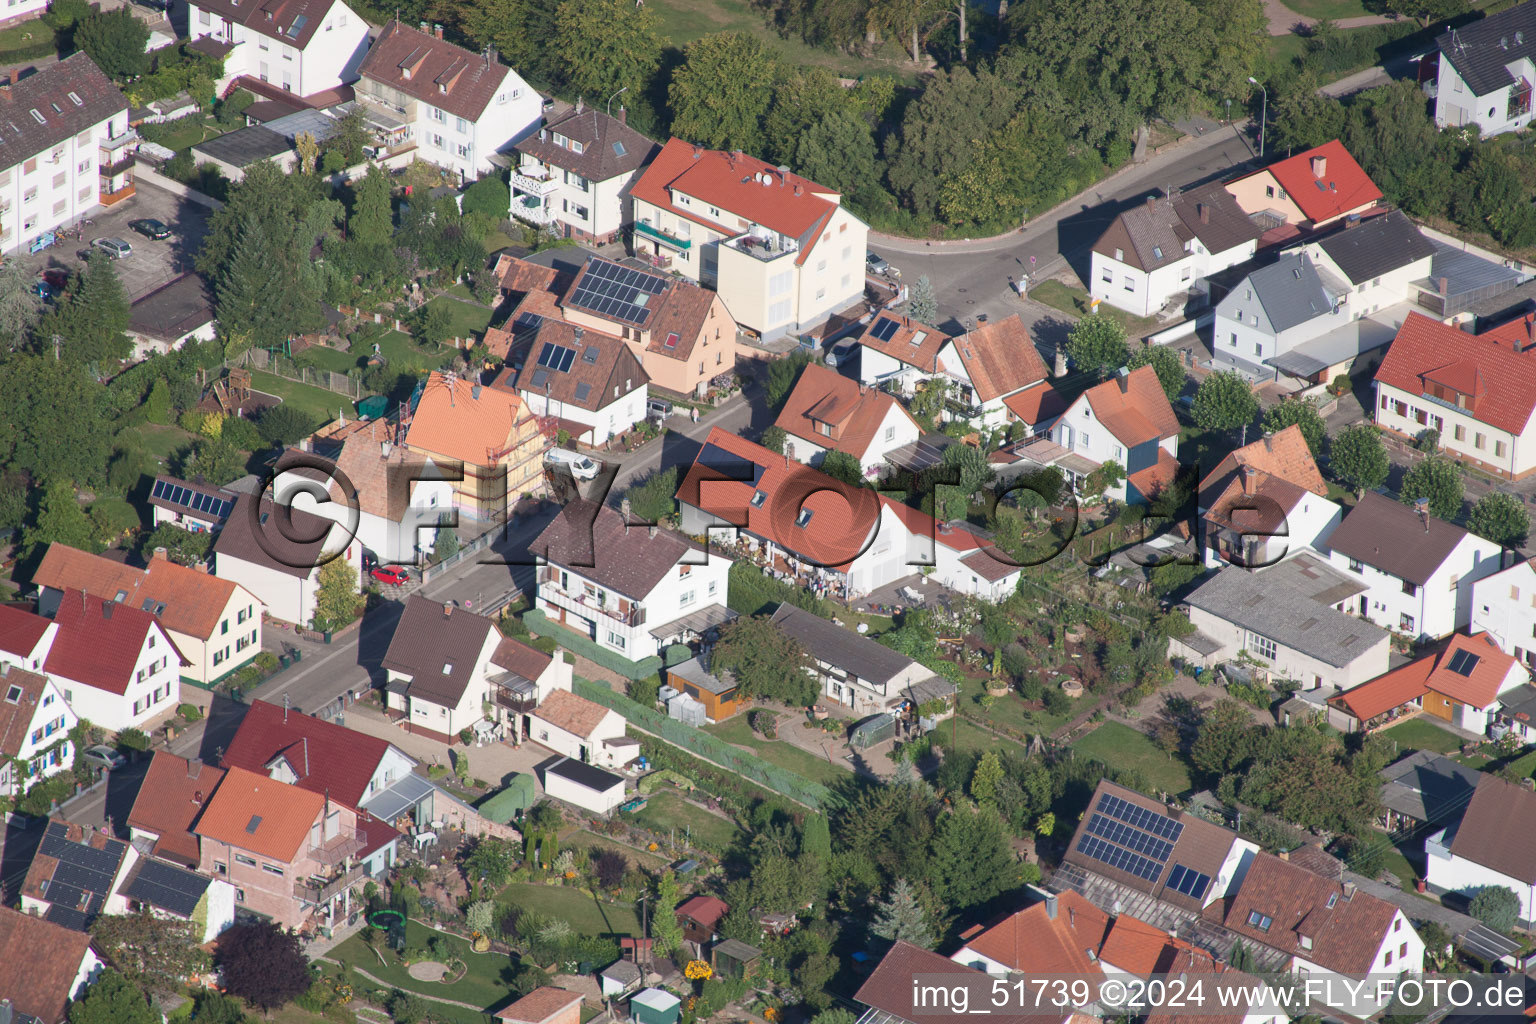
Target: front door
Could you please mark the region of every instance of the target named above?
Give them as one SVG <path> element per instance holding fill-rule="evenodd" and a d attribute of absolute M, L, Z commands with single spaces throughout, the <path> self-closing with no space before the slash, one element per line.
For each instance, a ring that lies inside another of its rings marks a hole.
<path fill-rule="evenodd" d="M 1362 595 L 1359 600 L 1360 601 L 1359 614 L 1362 618 L 1368 617 L 1368 596 Z"/>
<path fill-rule="evenodd" d="M 588 746 L 583 745 L 579 747 L 579 759 L 585 763 L 590 763 L 590 758 Z"/>

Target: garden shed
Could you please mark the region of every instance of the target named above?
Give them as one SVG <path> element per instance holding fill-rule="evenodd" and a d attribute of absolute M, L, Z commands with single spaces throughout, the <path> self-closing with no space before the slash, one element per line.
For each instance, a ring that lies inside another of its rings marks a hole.
<path fill-rule="evenodd" d="M 850 738 L 852 745 L 858 748 L 867 748 L 892 738 L 895 734 L 896 723 L 893 715 L 889 713 L 880 713 L 864 720 L 854 726 Z"/>
<path fill-rule="evenodd" d="M 505 788 L 485 799 L 477 809 L 483 817 L 501 824 L 507 824 L 521 819 L 524 813 L 536 803 L 538 798 L 535 780 L 531 774 L 515 773 L 507 781 Z"/>
<path fill-rule="evenodd" d="M 715 946 L 711 952 L 712 966 L 717 976 L 729 978 L 750 977 L 762 955 L 761 950 L 742 941 L 731 939 L 726 939 Z"/>
<path fill-rule="evenodd" d="M 631 1019 L 639 1024 L 677 1024 L 681 1015 L 681 1000 L 676 996 L 657 988 L 646 988 L 630 998 L 629 1007 Z"/>

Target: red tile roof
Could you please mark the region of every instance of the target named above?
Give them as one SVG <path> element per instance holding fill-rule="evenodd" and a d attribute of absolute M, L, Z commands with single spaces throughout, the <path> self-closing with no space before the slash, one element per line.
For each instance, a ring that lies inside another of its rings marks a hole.
<path fill-rule="evenodd" d="M 35 650 L 51 624 L 51 620 L 28 610 L 10 605 L 0 605 L 0 650 L 19 656 L 29 655 Z"/>
<path fill-rule="evenodd" d="M 1515 658 L 1503 652 L 1486 632 L 1471 636 L 1456 633 L 1443 651 L 1416 660 L 1330 698 L 1330 702 L 1345 709 L 1362 722 L 1433 692 L 1475 708 L 1485 708 L 1494 703 L 1511 668 L 1520 665 Z M 1469 674 L 1452 671 L 1450 665 L 1460 655 L 1477 657 Z"/>
<path fill-rule="evenodd" d="M 1104 942 L 1110 926 L 1109 916 L 1075 891 L 1067 890 L 1056 896 L 1055 917 L 1050 917 L 1050 902 L 1040 902 L 1011 915 L 965 942 L 968 949 L 1012 970 L 1033 974 L 1099 974 L 1100 970 L 1088 951 L 1097 951 Z"/>
<path fill-rule="evenodd" d="M 1347 894 L 1341 882 L 1315 875 L 1301 867 L 1262 852 L 1256 856 L 1236 894 L 1228 899 L 1224 923 L 1229 930 L 1281 951 L 1299 957 L 1340 974 L 1360 975 L 1369 971 L 1398 911 L 1394 905 L 1356 889 Z M 1267 932 L 1247 922 L 1255 911 L 1273 921 Z M 1303 938 L 1311 940 L 1311 949 L 1304 948 Z"/>
<path fill-rule="evenodd" d="M 954 349 L 972 384 L 980 401 L 984 402 L 999 398 L 1044 380 L 1050 372 L 1036 349 L 1021 315 L 1015 315 L 985 324 L 953 341 Z"/>
<path fill-rule="evenodd" d="M 1215 507 L 1213 501 L 1206 500 L 1208 492 L 1213 498 L 1240 468 L 1246 466 L 1278 478 L 1323 497 L 1327 496 L 1327 488 L 1299 426 L 1291 425 L 1271 435 L 1257 440 L 1226 455 L 1200 483 L 1201 505 L 1207 508 Z"/>
<path fill-rule="evenodd" d="M 1518 320 L 1482 335 L 1472 335 L 1417 312 L 1410 312 L 1388 349 L 1374 379 L 1416 396 L 1426 393 L 1433 384 L 1465 395 L 1465 412 L 1478 420 L 1515 435 L 1523 432 L 1536 405 L 1536 349 L 1515 350 L 1515 344 L 1525 339 L 1525 321 Z"/>
<path fill-rule="evenodd" d="M 490 659 L 491 664 L 496 667 L 516 674 L 529 681 L 537 681 L 553 661 L 553 656 L 540 651 L 514 638 L 502 637 Z"/>
<path fill-rule="evenodd" d="M 74 982 L 92 942 L 89 935 L 7 907 L 0 907 L 0 990 L 16 1012 L 36 1017 L 45 1024 L 63 1024 L 67 1004 L 73 993 Z"/>
<path fill-rule="evenodd" d="M 151 614 L 70 588 L 65 590 L 54 619 L 59 626 L 59 631 L 43 667 L 46 672 L 120 695 L 124 694 L 133 678 L 138 658 L 152 629 L 182 666 L 190 664 Z"/>
<path fill-rule="evenodd" d="M 361 78 L 380 83 L 425 103 L 471 121 L 478 121 L 495 98 L 510 69 L 491 56 L 474 53 L 397 20 L 388 24 L 373 42 L 358 69 Z"/>
<path fill-rule="evenodd" d="M 843 572 L 863 552 L 878 525 L 881 502 L 873 489 L 851 486 L 715 426 L 678 489 L 678 499 L 773 543 L 797 556 Z M 732 469 L 711 468 L 709 461 L 713 460 L 745 462 L 745 481 L 731 479 Z M 751 507 L 755 490 L 764 494 L 760 507 Z M 803 527 L 797 522 L 807 511 L 810 516 Z"/>
<path fill-rule="evenodd" d="M 1170 934 L 1123 912 L 1110 923 L 1110 930 L 1099 951 L 1099 960 L 1139 976 L 1144 976 L 1159 972 L 1159 964 L 1164 961 L 1167 948 L 1174 940 Z"/>
<path fill-rule="evenodd" d="M 869 388 L 822 365 L 807 364 L 774 424 L 793 436 L 804 439 L 818 446 L 844 452 L 862 460 L 893 407 L 916 425 L 915 421 L 893 396 L 877 389 Z M 816 426 L 821 423 L 829 424 L 833 433 L 829 436 L 820 433 Z"/>
<path fill-rule="evenodd" d="M 580 1003 L 583 997 L 578 993 L 551 986 L 540 986 L 498 1012 L 495 1016 L 498 1020 L 541 1024 L 571 1005 Z"/>
<path fill-rule="evenodd" d="M 225 776 L 225 769 L 196 762 L 162 751 L 155 751 L 128 818 L 128 825 L 157 835 L 153 851 L 157 856 L 194 867 L 200 862 L 200 849 L 194 826 L 198 816 Z"/>
<path fill-rule="evenodd" d="M 937 356 L 951 337 L 939 329 L 904 316 L 887 313 L 873 318 L 858 339 L 860 345 L 928 373 L 937 372 Z M 897 326 L 887 339 L 883 341 L 872 332 L 883 321 L 894 321 Z"/>
<path fill-rule="evenodd" d="M 669 140 L 632 186 L 633 197 L 719 231 L 730 238 L 744 230 L 730 221 L 741 218 L 801 241 L 796 265 L 803 265 L 821 232 L 839 204 L 835 191 L 792 173 L 780 173 L 776 167 L 755 157 L 718 150 L 696 149 L 691 143 L 675 138 Z M 690 206 L 673 205 L 673 195 L 681 193 L 720 209 L 720 220 L 703 217 Z M 771 179 L 767 187 L 759 182 L 764 173 Z"/>
<path fill-rule="evenodd" d="M 953 1017 L 914 1004 L 914 976 L 952 975 L 953 984 L 968 984 L 990 990 L 990 978 L 984 973 L 931 951 L 898 940 L 853 996 L 858 1002 L 908 1022 L 923 1022 Z M 1060 1013 L 1030 1016 L 1002 1013 L 988 1013 L 988 1024 L 1042 1024 L 1046 1021 L 1062 1021 L 1068 1014 Z"/>
<path fill-rule="evenodd" d="M 148 567 L 140 569 L 58 543 L 51 543 L 33 576 L 34 584 L 58 590 L 75 589 L 109 600 L 119 600 L 128 607 L 142 608 L 146 602 L 164 605 L 158 616 L 166 628 L 204 640 L 213 637 L 225 608 L 238 590 L 236 583 L 158 557 L 152 558 Z"/>
<path fill-rule="evenodd" d="M 0 754 L 10 757 L 19 756 L 48 684 L 47 676 L 7 666 L 0 667 Z M 15 700 L 10 699 L 12 688 L 18 689 Z"/>
<path fill-rule="evenodd" d="M 1154 498 L 1164 490 L 1174 479 L 1181 467 L 1177 459 L 1165 450 L 1158 448 L 1156 462 L 1133 473 L 1128 478 L 1129 484 L 1145 498 Z"/>
<path fill-rule="evenodd" d="M 355 809 L 369 796 L 368 783 L 391 745 L 385 740 L 260 700 L 252 702 L 224 756 L 224 764 L 265 775 L 278 755 L 285 758 L 298 777 L 295 786 L 330 797 Z"/>
<path fill-rule="evenodd" d="M 307 840 L 311 827 L 322 815 L 326 802 L 323 796 L 238 767 L 231 767 L 196 823 L 195 830 L 198 835 L 286 863 L 292 863 L 298 856 Z"/>
<path fill-rule="evenodd" d="M 729 907 L 725 902 L 715 897 L 706 895 L 696 895 L 686 900 L 676 908 L 676 915 L 691 919 L 704 928 L 711 929 L 728 913 Z"/>
<path fill-rule="evenodd" d="M 1085 391 L 1083 397 L 1088 402 L 1094 414 L 1128 450 L 1149 441 L 1159 441 L 1179 434 L 1179 423 L 1152 366 L 1146 365 L 1101 383 Z"/>
<path fill-rule="evenodd" d="M 600 724 L 612 713 L 608 708 L 563 689 L 556 689 L 549 693 L 532 713 L 533 717 L 579 737 L 589 738 Z"/>
<path fill-rule="evenodd" d="M 1066 398 L 1049 384 L 1043 382 L 1010 395 L 1003 401 L 1009 411 L 1024 423 L 1032 427 L 1057 418 L 1069 408 Z"/>
<path fill-rule="evenodd" d="M 1339 140 L 1334 140 L 1273 164 L 1267 168 L 1309 220 L 1317 222 L 1327 221 L 1382 198 L 1382 193 Z M 1312 161 L 1315 156 L 1324 159 L 1323 175 L 1315 175 Z"/>

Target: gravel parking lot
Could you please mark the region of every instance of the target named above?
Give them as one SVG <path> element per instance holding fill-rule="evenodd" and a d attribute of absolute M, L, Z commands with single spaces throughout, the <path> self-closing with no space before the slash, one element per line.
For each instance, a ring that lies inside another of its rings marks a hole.
<path fill-rule="evenodd" d="M 132 254 L 116 262 L 116 269 L 130 300 L 136 300 L 191 270 L 193 259 L 206 233 L 210 209 L 140 180 L 135 195 L 110 208 L 97 211 L 91 224 L 80 224 L 78 241 L 73 230 L 61 234 L 54 246 L 36 254 L 21 254 L 36 273 L 48 268 L 63 268 L 72 272 L 83 264 L 78 253 L 90 247 L 92 240 L 99 238 L 118 238 L 132 245 Z M 173 231 L 170 238 L 156 242 L 134 231 L 129 223 L 141 219 L 159 219 Z"/>

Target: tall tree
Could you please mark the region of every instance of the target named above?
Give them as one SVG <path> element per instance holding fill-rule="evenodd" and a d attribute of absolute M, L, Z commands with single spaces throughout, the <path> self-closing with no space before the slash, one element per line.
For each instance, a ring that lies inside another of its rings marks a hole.
<path fill-rule="evenodd" d="M 593 104 L 606 103 L 607 98 L 622 88 L 628 88 L 632 96 L 641 93 L 661 61 L 660 15 L 649 5 L 632 3 L 628 0 L 563 0 L 557 10 L 554 48 L 560 59 L 563 74 L 571 90 L 585 97 Z"/>
<path fill-rule="evenodd" d="M 90 930 L 97 947 L 116 967 L 137 984 L 155 993 L 171 993 L 180 989 L 188 976 L 207 968 L 210 959 L 199 943 L 199 936 L 191 922 L 158 918 L 144 909 L 135 914 L 123 915 L 104 914 L 97 918 Z"/>
<path fill-rule="evenodd" d="M 71 1004 L 69 1012 L 69 1024 L 158 1024 L 161 1018 L 151 1007 L 143 992 L 118 971 L 107 968 L 98 979 L 87 988 L 82 996 Z"/>
<path fill-rule="evenodd" d="M 0 418 L 0 461 L 10 469 L 25 471 L 36 479 L 61 478 L 84 484 L 99 483 L 104 477 L 116 424 L 112 417 L 102 415 L 103 391 L 81 365 L 51 357 L 17 354 L 0 363 L 0 394 L 5 396 L 5 415 Z"/>
<path fill-rule="evenodd" d="M 1468 527 L 1471 532 L 1506 547 L 1518 547 L 1525 543 L 1530 527 L 1530 520 L 1524 502 L 1509 493 L 1501 491 L 1490 491 L 1475 503 L 1468 519 Z"/>
<path fill-rule="evenodd" d="M 1360 494 L 1380 486 L 1385 482 L 1390 470 L 1390 463 L 1379 432 L 1373 425 L 1358 424 L 1347 428 L 1332 438 L 1329 445 L 1329 466 L 1333 475 Z"/>
<path fill-rule="evenodd" d="M 252 212 L 241 226 L 238 247 L 214 284 L 219 324 L 227 339 L 227 351 L 232 354 L 254 347 L 267 348 L 283 345 L 294 335 L 319 323 L 319 297 L 311 288 L 308 276 L 301 270 L 297 238 L 281 239 L 271 220 Z"/>
<path fill-rule="evenodd" d="M 1246 706 L 1231 698 L 1221 698 L 1205 714 L 1198 728 L 1190 753 L 1191 763 L 1199 770 L 1213 777 L 1228 774 L 1249 756 L 1253 723 L 1250 711 Z"/>
<path fill-rule="evenodd" d="M 32 270 L 24 260 L 12 259 L 0 263 L 0 344 L 8 351 L 14 351 L 25 341 L 41 312 L 42 303 L 37 291 L 37 282 Z"/>
<path fill-rule="evenodd" d="M 461 14 L 461 29 L 477 48 L 494 47 L 505 61 L 518 70 L 526 80 L 554 84 L 562 73 L 555 47 L 558 0 L 468 0 L 457 6 Z"/>
<path fill-rule="evenodd" d="M 681 889 L 676 875 L 669 868 L 663 868 L 657 878 L 654 908 L 654 915 L 651 920 L 651 937 L 663 955 L 669 956 L 683 946 L 683 930 L 674 913 L 681 898 Z"/>
<path fill-rule="evenodd" d="M 979 803 L 986 805 L 995 805 L 999 787 L 1004 777 L 1004 769 L 996 752 L 990 750 L 983 753 L 972 775 L 969 788 L 971 797 Z"/>
<path fill-rule="evenodd" d="M 320 566 L 315 602 L 313 628 L 324 630 L 337 629 L 351 622 L 356 614 L 358 599 L 358 573 L 343 557 L 335 557 Z"/>
<path fill-rule="evenodd" d="M 101 253 L 91 253 L 83 273 L 75 280 L 69 291 L 40 322 L 38 331 L 44 349 L 54 348 L 62 358 L 99 368 L 108 361 L 125 358 L 132 350 L 131 340 L 126 336 L 130 317 L 130 303 L 111 260 Z"/>
<path fill-rule="evenodd" d="M 1427 457 L 1412 467 L 1405 473 L 1399 497 L 1402 501 L 1411 504 L 1419 498 L 1427 499 L 1430 514 L 1443 519 L 1452 519 L 1459 516 L 1464 498 L 1463 480 L 1458 466 L 1447 458 L 1437 455 Z"/>
<path fill-rule="evenodd" d="M 830 111 L 826 117 L 813 124 L 799 138 L 789 163 L 808 179 L 848 196 L 851 203 L 865 207 L 880 200 L 884 194 L 880 187 L 875 143 L 869 126 L 850 110 L 839 108 Z"/>
<path fill-rule="evenodd" d="M 221 936 L 216 959 L 227 991 L 264 1010 L 270 1011 L 302 995 L 311 985 L 311 974 L 297 934 L 283 929 L 268 920 L 234 925 Z"/>
<path fill-rule="evenodd" d="M 920 948 L 932 949 L 934 941 L 926 912 L 919 902 L 913 886 L 904 878 L 899 878 L 892 887 L 889 897 L 877 906 L 875 920 L 871 927 L 872 934 L 894 942 L 906 942 Z"/>
<path fill-rule="evenodd" d="M 66 479 L 56 478 L 46 484 L 39 506 L 36 522 L 23 531 L 23 546 L 30 551 L 51 543 L 57 543 L 94 553 L 98 547 L 96 531 L 78 501 L 74 485 Z"/>
<path fill-rule="evenodd" d="M 987 138 L 1007 124 L 1018 107 L 1021 91 L 1017 84 L 986 68 L 975 72 L 959 66 L 934 76 L 917 100 L 907 106 L 899 135 L 887 137 L 888 178 L 892 187 L 914 212 L 931 217 L 939 212 L 940 185 L 946 176 L 970 163 Z"/>
<path fill-rule="evenodd" d="M 1167 346 L 1154 344 L 1144 344 L 1134 347 L 1127 365 L 1131 370 L 1146 365 L 1152 366 L 1161 387 L 1170 402 L 1176 400 L 1183 388 L 1186 378 L 1184 368 L 1179 355 Z"/>
<path fill-rule="evenodd" d="M 675 136 L 715 149 L 739 149 L 753 154 L 762 152 L 762 120 L 772 100 L 778 72 L 774 55 L 756 36 L 741 32 L 719 32 L 696 39 L 685 47 L 683 64 L 674 72 L 668 95 L 673 116 L 671 131 Z"/>
<path fill-rule="evenodd" d="M 907 313 L 911 318 L 925 324 L 933 325 L 938 315 L 937 298 L 931 280 L 927 274 L 922 274 L 912 285 L 909 294 Z"/>
<path fill-rule="evenodd" d="M 1212 373 L 1200 384 L 1194 399 L 1191 411 L 1196 423 L 1208 430 L 1232 431 L 1241 428 L 1246 429 L 1258 412 L 1258 402 L 1248 382 L 1235 371 Z"/>
<path fill-rule="evenodd" d="M 929 863 L 929 880 L 937 896 L 953 914 L 984 904 L 1018 882 L 1018 869 L 1011 852 L 1003 825 L 996 812 L 986 807 L 974 812 L 962 807 L 945 815 L 938 826 Z"/>
<path fill-rule="evenodd" d="M 391 205 L 391 185 L 387 174 L 374 164 L 356 185 L 352 210 L 348 220 L 348 231 L 351 240 L 356 244 L 385 246 L 391 243 L 393 235 L 393 219 Z"/>
<path fill-rule="evenodd" d="M 1308 400 L 1286 400 L 1266 410 L 1261 421 L 1263 430 L 1267 433 L 1276 433 L 1292 425 L 1299 428 L 1314 458 L 1320 454 L 1325 436 L 1325 424 L 1315 404 Z"/>
<path fill-rule="evenodd" d="M 145 73 L 148 69 L 148 58 L 144 48 L 149 38 L 149 29 L 126 6 L 112 10 L 95 12 L 82 19 L 75 27 L 73 38 L 75 46 L 86 53 L 104 74 L 119 82 Z"/>
<path fill-rule="evenodd" d="M 713 650 L 712 669 L 716 672 L 730 672 L 738 682 L 743 696 L 769 699 L 793 706 L 806 706 L 814 702 L 817 690 L 815 680 L 803 671 L 804 653 L 797 641 L 783 632 L 767 617 L 743 617 L 721 628 L 719 640 Z"/>
<path fill-rule="evenodd" d="M 826 815 L 820 812 L 811 812 L 806 815 L 802 828 L 800 840 L 800 853 L 802 857 L 811 857 L 824 865 L 830 864 L 832 857 L 832 847 L 830 830 Z"/>
<path fill-rule="evenodd" d="M 1095 373 L 1102 379 L 1111 371 L 1126 365 L 1129 355 L 1124 328 L 1120 322 L 1106 314 L 1094 313 L 1080 319 L 1069 331 L 1066 345 L 1068 354 L 1078 369 Z"/>

